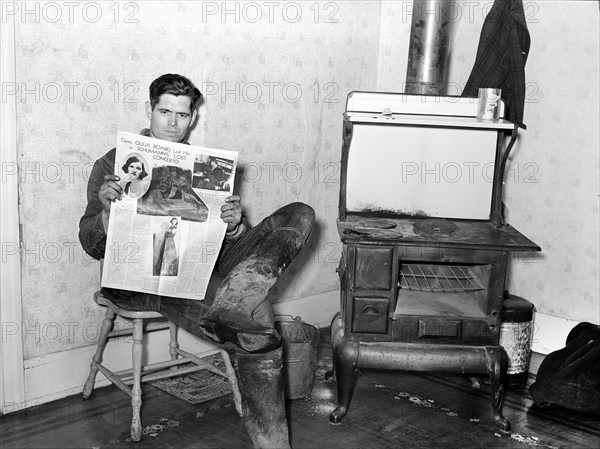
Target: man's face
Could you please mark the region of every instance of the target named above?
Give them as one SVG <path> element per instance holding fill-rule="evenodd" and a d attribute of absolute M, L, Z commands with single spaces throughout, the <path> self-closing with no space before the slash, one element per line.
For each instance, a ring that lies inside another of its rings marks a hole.
<path fill-rule="evenodd" d="M 184 139 L 188 131 L 189 127 L 193 122 L 196 116 L 196 111 L 191 111 L 191 98 L 183 95 L 177 96 L 170 94 L 162 94 L 153 110 L 149 102 L 146 103 L 146 110 L 150 123 L 150 132 L 152 137 L 178 143 Z"/>

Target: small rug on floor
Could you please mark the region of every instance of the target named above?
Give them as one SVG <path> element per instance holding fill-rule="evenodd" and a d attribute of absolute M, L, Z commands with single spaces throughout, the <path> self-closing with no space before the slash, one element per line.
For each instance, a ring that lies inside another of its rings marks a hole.
<path fill-rule="evenodd" d="M 192 404 L 196 404 L 208 401 L 231 393 L 231 389 L 227 379 L 207 370 L 202 370 L 169 378 L 156 380 L 149 383 L 154 386 L 172 395 Z M 225 371 L 224 364 L 219 354 L 204 358 L 204 359 L 220 370 Z M 194 366 L 190 363 L 181 366 L 183 367 Z"/>

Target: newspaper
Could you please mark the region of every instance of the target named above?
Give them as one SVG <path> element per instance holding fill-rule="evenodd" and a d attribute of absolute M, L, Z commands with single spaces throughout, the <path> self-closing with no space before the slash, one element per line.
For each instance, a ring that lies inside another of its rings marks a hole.
<path fill-rule="evenodd" d="M 114 173 L 121 178 L 119 182 L 124 190 L 123 199 L 113 203 L 108 224 L 106 249 L 101 286 L 168 296 L 200 300 L 204 297 L 227 227 L 220 216 L 225 199 L 232 194 L 238 155 L 234 152 L 175 143 L 125 132 L 118 132 Z"/>

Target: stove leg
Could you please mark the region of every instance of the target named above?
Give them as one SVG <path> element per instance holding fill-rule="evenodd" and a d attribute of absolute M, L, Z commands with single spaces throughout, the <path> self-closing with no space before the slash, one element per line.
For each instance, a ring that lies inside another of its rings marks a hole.
<path fill-rule="evenodd" d="M 332 320 L 331 327 L 331 336 L 332 354 L 334 358 L 334 362 L 331 370 L 326 372 L 325 377 L 326 381 L 329 383 L 335 379 L 336 373 L 335 360 L 335 356 L 341 343 L 343 340 L 344 333 L 343 324 L 340 312 L 337 312 Z"/>
<path fill-rule="evenodd" d="M 508 358 L 506 352 L 503 348 L 487 348 L 488 364 L 488 371 L 490 375 L 490 379 L 492 400 L 492 409 L 495 421 L 498 423 L 503 431 L 509 431 L 511 426 L 509 420 L 503 416 L 502 409 L 505 392 L 505 387 L 507 378 Z"/>
<path fill-rule="evenodd" d="M 336 409 L 331 413 L 329 419 L 332 424 L 339 424 L 347 412 L 350 404 L 357 380 L 361 373 L 358 368 L 359 342 L 341 342 L 334 350 L 334 371 L 336 376 L 338 405 Z"/>

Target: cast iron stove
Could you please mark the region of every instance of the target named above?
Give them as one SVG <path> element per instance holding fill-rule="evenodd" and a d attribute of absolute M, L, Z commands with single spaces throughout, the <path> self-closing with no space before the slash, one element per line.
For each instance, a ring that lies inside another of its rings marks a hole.
<path fill-rule="evenodd" d="M 338 406 L 330 415 L 331 423 L 340 423 L 348 410 L 360 370 L 365 368 L 418 371 L 440 371 L 489 375 L 493 414 L 502 429 L 508 430 L 511 424 L 501 413 L 508 362 L 506 352 L 499 343 L 502 305 L 508 259 L 510 251 L 540 251 L 539 247 L 502 220 L 502 181 L 507 157 L 517 137 L 517 128 L 508 121 L 486 122 L 476 120 L 477 100 L 469 98 L 359 92 L 353 92 L 348 96 L 344 121 L 338 230 L 343 246 L 339 270 L 341 289 L 341 309 L 332 322 L 332 342 L 334 354 L 334 374 L 337 381 Z"/>

